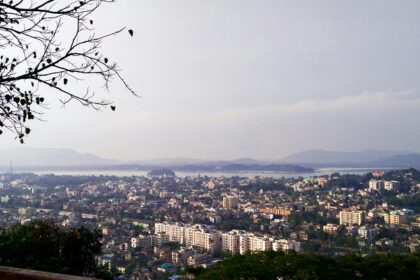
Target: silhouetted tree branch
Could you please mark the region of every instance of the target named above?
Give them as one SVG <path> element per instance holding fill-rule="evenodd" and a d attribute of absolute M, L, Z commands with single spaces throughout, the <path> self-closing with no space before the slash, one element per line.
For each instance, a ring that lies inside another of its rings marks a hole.
<path fill-rule="evenodd" d="M 89 17 L 104 3 L 111 3 L 115 0 L 86 0 L 82 1 L 62 0 L 44 0 L 40 1 L 32 0 L 8 1 L 0 0 L 0 135 L 4 129 L 14 132 L 17 138 L 23 143 L 23 138 L 31 131 L 27 124 L 29 120 L 40 119 L 45 106 L 45 97 L 40 91 L 49 87 L 59 94 L 60 101 L 64 105 L 71 101 L 76 101 L 83 105 L 97 110 L 104 106 L 109 106 L 113 102 L 97 97 L 94 90 L 87 88 L 81 92 L 73 87 L 68 87 L 69 81 L 80 81 L 90 77 L 92 79 L 101 78 L 104 91 L 108 91 L 110 84 L 114 78 L 118 79 L 131 93 L 135 94 L 134 90 L 124 80 L 116 63 L 112 62 L 100 52 L 101 45 L 106 38 L 116 35 L 124 30 L 124 28 L 104 35 L 96 35 L 93 27 L 94 21 Z M 133 31 L 129 29 L 129 34 L 133 37 Z M 111 110 L 115 110 L 115 106 L 111 106 Z"/>

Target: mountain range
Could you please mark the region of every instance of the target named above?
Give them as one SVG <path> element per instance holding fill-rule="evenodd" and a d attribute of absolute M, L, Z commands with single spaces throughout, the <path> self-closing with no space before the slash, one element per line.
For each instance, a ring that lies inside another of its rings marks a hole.
<path fill-rule="evenodd" d="M 406 154 L 409 152 L 400 152 L 380 150 L 365 150 L 352 152 L 336 151 L 332 151 L 318 149 L 308 150 L 292 154 L 280 160 L 284 162 L 297 163 L 304 163 L 309 164 L 313 163 L 318 164 L 346 164 L 363 163 L 381 160 L 393 156 Z"/>
<path fill-rule="evenodd" d="M 68 149 L 55 149 L 51 148 L 45 149 L 22 147 L 14 148 L 0 150 L 0 167 L 9 167 L 11 163 L 15 166 L 78 166 L 101 165 L 117 164 L 119 162 L 115 160 L 102 158 L 92 154 L 84 154 Z"/>
<path fill-rule="evenodd" d="M 279 170 L 300 170 L 301 167 L 311 168 L 324 167 L 355 167 L 378 168 L 382 167 L 393 168 L 404 168 L 409 167 L 420 168 L 420 154 L 404 152 L 377 150 L 367 150 L 352 152 L 317 150 L 309 150 L 292 154 L 279 160 L 258 160 L 250 158 L 242 158 L 233 160 L 210 161 L 185 158 L 163 158 L 154 160 L 125 162 L 100 157 L 89 153 L 84 154 L 68 149 L 43 149 L 22 147 L 0 150 L 0 168 L 7 171 L 11 163 L 16 167 L 91 167 L 109 168 L 114 167 L 119 169 L 124 167 L 131 168 L 170 167 L 176 169 L 183 169 L 187 168 L 201 170 L 207 169 L 214 170 L 227 170 L 234 167 L 246 170 L 253 168 L 256 170 L 264 170 L 265 168 Z"/>
<path fill-rule="evenodd" d="M 308 150 L 293 154 L 292 154 L 284 158 L 279 162 L 284 162 L 303 165 L 305 166 L 320 167 L 393 167 L 398 168 L 412 167 L 419 168 L 420 166 L 420 154 L 418 154 L 406 151 L 397 151 L 375 150 L 373 149 L 353 152 L 333 151 L 322 150 L 318 149 L 319 150 Z"/>

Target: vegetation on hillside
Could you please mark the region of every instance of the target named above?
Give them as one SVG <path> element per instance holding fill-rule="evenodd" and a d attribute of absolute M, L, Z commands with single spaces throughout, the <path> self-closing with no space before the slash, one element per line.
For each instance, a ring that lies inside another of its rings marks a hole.
<path fill-rule="evenodd" d="M 412 279 L 420 279 L 420 254 L 414 254 L 398 255 L 394 254 L 376 255 L 364 257 L 351 255 L 335 258 L 323 256 L 306 254 L 300 255 L 292 253 L 287 253 L 270 251 L 253 254 L 239 255 L 228 258 L 220 262 L 215 266 L 209 269 L 197 268 L 187 268 L 185 273 L 194 275 L 195 279 L 201 280 L 232 279 L 252 279 L 256 280 L 275 279 L 338 279 L 342 280 L 351 279 L 403 279 L 407 280 Z"/>
<path fill-rule="evenodd" d="M 100 254 L 101 250 L 100 239 L 101 235 L 98 229 L 89 229 L 83 226 L 65 230 L 59 227 L 50 221 L 35 221 L 25 225 L 18 225 L 12 228 L 0 231 L 0 265 L 5 266 L 17 267 L 65 274 L 91 276 L 98 276 L 107 278 L 107 272 L 96 265 L 95 260 L 95 256 Z"/>

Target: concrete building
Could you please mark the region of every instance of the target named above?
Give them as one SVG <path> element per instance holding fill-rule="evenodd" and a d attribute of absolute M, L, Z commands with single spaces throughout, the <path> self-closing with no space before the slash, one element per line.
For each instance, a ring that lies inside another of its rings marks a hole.
<path fill-rule="evenodd" d="M 372 240 L 377 236 L 378 232 L 376 229 L 366 226 L 361 226 L 358 230 L 358 235 L 363 238 L 368 240 Z"/>
<path fill-rule="evenodd" d="M 281 208 L 273 207 L 275 208 L 266 207 L 266 208 L 259 209 L 261 213 L 270 214 L 285 216 L 289 216 L 292 212 L 290 209 L 286 208 Z"/>
<path fill-rule="evenodd" d="M 222 252 L 234 254 L 244 254 L 248 252 L 253 252 L 273 250 L 285 250 L 283 251 L 293 250 L 299 252 L 300 248 L 300 243 L 295 241 L 282 239 L 278 240 L 272 237 L 255 235 L 255 234 L 240 230 L 233 230 L 229 232 L 222 233 L 222 232 L 201 224 L 191 225 L 185 225 L 162 223 L 155 223 L 155 236 L 160 235 L 170 241 L 173 240 L 180 240 L 183 242 L 177 241 L 173 241 L 184 245 L 188 248 L 193 247 L 203 249 L 211 253 Z M 138 239 L 133 239 L 132 242 L 138 242 Z M 173 229 L 178 226 L 181 229 Z M 175 237 L 171 237 L 171 233 L 175 235 Z M 177 236 L 182 233 L 184 236 Z"/>
<path fill-rule="evenodd" d="M 155 226 L 155 234 L 163 233 L 167 235 L 168 235 L 169 241 L 172 242 L 177 242 L 183 244 L 184 242 L 184 228 L 182 225 L 178 224 L 160 223 L 156 223 Z"/>
<path fill-rule="evenodd" d="M 396 181 L 386 181 L 384 184 L 384 188 L 389 191 L 395 191 L 399 189 L 400 187 L 400 182 Z"/>
<path fill-rule="evenodd" d="M 236 230 L 227 233 L 223 233 L 222 236 L 222 251 L 224 252 L 228 252 L 234 255 L 235 254 L 239 254 L 240 252 L 240 238 L 241 232 Z"/>
<path fill-rule="evenodd" d="M 236 196 L 224 196 L 223 198 L 223 202 L 222 204 L 223 208 L 228 209 L 238 209 L 239 205 L 239 198 Z"/>
<path fill-rule="evenodd" d="M 408 223 L 410 217 L 413 217 L 415 211 L 407 209 L 403 209 L 401 210 L 392 211 L 388 214 L 384 215 L 384 221 L 392 225 L 399 225 Z"/>
<path fill-rule="evenodd" d="M 373 190 L 380 191 L 384 189 L 385 183 L 383 180 L 375 180 L 373 179 L 369 181 L 369 189 Z"/>
<path fill-rule="evenodd" d="M 331 235 L 336 234 L 337 231 L 339 227 L 339 225 L 333 224 L 328 224 L 324 226 L 323 227 L 323 231 L 326 233 Z"/>
<path fill-rule="evenodd" d="M 158 233 L 153 236 L 153 246 L 162 246 L 162 245 L 167 243 L 170 242 L 169 235 L 168 235 L 164 233 Z"/>
<path fill-rule="evenodd" d="M 393 225 L 399 225 L 407 223 L 407 217 L 404 215 L 394 212 L 395 213 L 391 213 L 384 216 L 384 220 L 386 224 L 387 223 Z"/>
<path fill-rule="evenodd" d="M 340 224 L 345 225 L 354 225 L 352 224 L 362 225 L 364 222 L 364 215 L 363 211 L 347 210 L 343 210 L 345 211 L 340 211 L 340 215 L 339 213 L 340 219 Z"/>
<path fill-rule="evenodd" d="M 131 238 L 131 247 L 134 248 L 142 248 L 151 247 L 153 244 L 153 237 L 150 235 L 138 235 L 140 236 Z M 165 241 L 164 239 L 163 241 Z"/>
<path fill-rule="evenodd" d="M 220 251 L 221 247 L 221 232 L 209 229 L 202 225 L 194 225 L 196 226 L 186 228 L 185 232 L 190 231 L 190 236 L 185 238 L 187 244 L 190 244 L 191 246 L 201 248 L 213 253 Z M 190 239 L 191 237 L 192 235 L 192 239 Z M 191 232 L 192 229 L 192 234 Z"/>
<path fill-rule="evenodd" d="M 291 251 L 300 252 L 300 242 L 292 240 L 282 239 L 278 240 L 273 241 L 272 246 L 273 251 L 286 251 L 284 252 Z"/>
<path fill-rule="evenodd" d="M 266 236 L 262 237 L 258 236 L 254 236 L 253 234 L 250 234 L 249 239 L 249 249 L 251 252 L 266 251 L 271 250 L 272 248 L 272 244 L 271 240 L 267 237 Z"/>
<path fill-rule="evenodd" d="M 188 247 L 197 247 L 212 252 L 218 252 L 221 248 L 221 233 L 205 226 L 206 225 L 196 225 L 190 226 L 178 224 L 160 223 L 155 223 L 155 234 L 163 234 L 168 236 L 168 242 L 176 242 L 184 245 Z"/>

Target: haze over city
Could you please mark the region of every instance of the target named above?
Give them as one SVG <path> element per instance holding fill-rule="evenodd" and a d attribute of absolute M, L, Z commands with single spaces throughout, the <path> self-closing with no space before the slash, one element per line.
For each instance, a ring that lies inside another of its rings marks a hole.
<path fill-rule="evenodd" d="M 361 150 L 370 148 L 419 152 L 420 132 L 417 128 L 420 105 L 420 55 L 420 38 L 418 34 L 420 3 L 415 1 L 365 1 L 354 5 L 352 1 L 236 1 L 118 1 L 112 5 L 104 5 L 94 19 L 97 34 L 127 26 L 135 31 L 134 37 L 123 36 L 105 42 L 103 51 L 113 60 L 118 61 L 125 77 L 141 98 L 132 97 L 124 88 L 115 85 L 108 97 L 116 102 L 117 111 L 96 112 L 71 103 L 62 109 L 53 95 L 45 95 L 51 108 L 45 115 L 46 122 L 33 122 L 31 135 L 26 140 L 26 147 L 51 148 L 67 148 L 120 160 L 134 160 L 167 157 L 187 157 L 203 159 L 231 159 L 243 157 L 262 159 L 279 159 L 291 153 L 314 148 L 349 151 Z M 0 139 L 0 148 L 19 146 L 13 135 L 3 135 Z"/>

